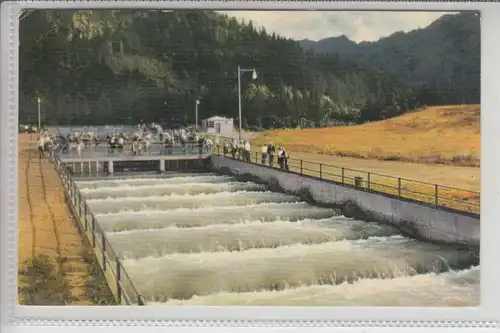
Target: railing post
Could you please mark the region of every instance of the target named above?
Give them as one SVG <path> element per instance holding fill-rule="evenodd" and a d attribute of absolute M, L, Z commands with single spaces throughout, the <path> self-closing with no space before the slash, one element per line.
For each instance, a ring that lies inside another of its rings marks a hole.
<path fill-rule="evenodd" d="M 320 163 L 319 166 L 320 179 L 322 179 L 322 163 Z"/>
<path fill-rule="evenodd" d="M 85 212 L 84 221 L 84 228 L 86 232 L 88 229 L 88 207 L 86 203 L 85 202 L 84 209 L 84 214 Z"/>
<path fill-rule="evenodd" d="M 122 292 L 120 284 L 121 278 L 121 267 L 120 262 L 118 258 L 116 258 L 116 280 L 117 286 L 116 284 L 117 289 L 117 293 L 118 303 L 121 304 L 122 296 Z"/>
<path fill-rule="evenodd" d="M 300 163 L 300 173 L 302 176 L 303 172 L 303 161 L 301 158 Z"/>
<path fill-rule="evenodd" d="M 258 164 L 258 152 L 255 152 L 255 163 Z"/>
<path fill-rule="evenodd" d="M 435 206 L 438 207 L 439 203 L 438 185 L 436 183 L 435 185 L 434 193 L 435 199 Z"/>
<path fill-rule="evenodd" d="M 80 191 L 78 191 L 78 193 L 79 201 L 78 199 L 79 212 L 80 218 L 82 215 L 82 196 Z"/>
<path fill-rule="evenodd" d="M 367 174 L 367 187 L 369 191 L 371 188 L 371 174 L 369 171 Z"/>
<path fill-rule="evenodd" d="M 399 176 L 398 181 L 398 196 L 400 199 L 401 195 L 401 179 Z"/>
<path fill-rule="evenodd" d="M 92 231 L 91 229 L 92 237 L 92 245 L 94 249 L 96 245 L 96 238 L 95 231 L 96 221 L 94 216 L 92 216 Z"/>
<path fill-rule="evenodd" d="M 341 170 L 342 184 L 345 184 L 345 168 L 343 167 L 342 166 Z"/>
<path fill-rule="evenodd" d="M 102 232 L 101 235 L 102 247 L 101 252 L 102 252 L 103 270 L 105 273 L 106 269 L 106 253 L 105 255 L 106 249 L 106 240 L 104 232 Z"/>

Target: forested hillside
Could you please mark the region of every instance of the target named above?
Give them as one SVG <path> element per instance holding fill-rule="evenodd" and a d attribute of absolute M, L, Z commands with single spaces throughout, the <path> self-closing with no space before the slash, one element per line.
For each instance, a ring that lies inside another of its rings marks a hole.
<path fill-rule="evenodd" d="M 338 54 L 341 59 L 350 59 L 393 75 L 403 82 L 416 86 L 428 86 L 428 91 L 440 92 L 431 98 L 429 104 L 462 104 L 467 103 L 472 104 L 479 103 L 480 73 L 480 17 L 474 13 L 461 13 L 444 15 L 424 29 L 418 29 L 407 33 L 398 32 L 374 42 L 363 42 L 358 44 L 350 40 L 345 36 L 334 37 L 321 40 L 317 42 L 306 40 L 299 41 L 305 50 L 312 50 L 316 53 Z"/>
<path fill-rule="evenodd" d="M 22 19 L 20 26 L 20 122 L 36 122 L 36 98 L 41 97 L 44 122 L 51 124 L 76 124 L 135 123 L 140 120 L 172 123 L 187 122 L 194 123 L 194 103 L 198 97 L 201 101 L 199 110 L 201 119 L 214 115 L 230 116 L 236 119 L 238 115 L 237 90 L 237 66 L 256 69 L 259 77 L 254 82 L 248 73 L 242 76 L 243 108 L 243 124 L 252 128 L 293 127 L 298 125 L 319 126 L 345 122 L 360 122 L 390 117 L 434 101 L 436 93 L 404 84 L 378 70 L 328 54 L 316 54 L 304 51 L 298 42 L 286 39 L 253 27 L 251 23 L 242 24 L 235 19 L 210 11 L 126 11 L 108 10 L 52 11 L 34 11 Z M 452 100 L 443 100 L 447 105 Z"/>

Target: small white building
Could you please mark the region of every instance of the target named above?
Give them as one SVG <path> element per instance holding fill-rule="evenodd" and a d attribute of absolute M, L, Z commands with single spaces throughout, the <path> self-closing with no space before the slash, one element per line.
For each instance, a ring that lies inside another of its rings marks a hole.
<path fill-rule="evenodd" d="M 232 135 L 234 131 L 234 125 L 233 118 L 228 118 L 217 116 L 216 116 L 203 120 L 202 121 L 202 127 L 201 125 L 203 131 L 209 133 L 218 133 L 228 135 Z"/>

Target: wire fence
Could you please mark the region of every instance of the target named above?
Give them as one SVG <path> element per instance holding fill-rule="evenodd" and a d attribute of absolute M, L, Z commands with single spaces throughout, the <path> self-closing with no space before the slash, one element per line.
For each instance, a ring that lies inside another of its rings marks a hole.
<path fill-rule="evenodd" d="M 97 256 L 97 260 L 108 282 L 110 288 L 119 304 L 136 305 L 146 305 L 145 299 L 138 291 L 123 266 L 120 259 L 113 250 L 104 232 L 99 225 L 94 215 L 89 208 L 80 191 L 72 178 L 69 170 L 64 162 L 63 163 L 57 155 L 54 159 L 54 163 L 69 197 L 70 203 L 73 207 L 81 230 L 85 233 Z"/>
<path fill-rule="evenodd" d="M 243 160 L 249 163 L 257 164 L 262 166 L 276 168 L 282 168 L 284 172 L 288 172 L 330 181 L 347 186 L 351 186 L 361 190 L 389 195 L 402 199 L 410 200 L 431 205 L 437 208 L 445 208 L 480 215 L 480 192 L 473 191 L 398 177 L 378 173 L 359 170 L 354 169 L 298 159 L 289 158 L 286 165 L 280 166 L 275 159 L 272 165 L 269 164 L 269 159 L 263 161 L 261 152 L 253 152 L 241 158 L 226 151 L 221 148 L 217 148 L 214 153 L 218 155 L 234 159 Z"/>

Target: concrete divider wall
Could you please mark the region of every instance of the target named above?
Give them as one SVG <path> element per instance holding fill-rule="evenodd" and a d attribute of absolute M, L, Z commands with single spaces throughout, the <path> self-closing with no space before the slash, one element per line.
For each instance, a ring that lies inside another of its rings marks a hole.
<path fill-rule="evenodd" d="M 466 213 L 452 212 L 413 202 L 409 202 L 383 195 L 337 184 L 329 181 L 284 171 L 221 156 L 212 155 L 209 167 L 217 171 L 247 178 L 256 177 L 273 188 L 296 194 L 306 199 L 311 199 L 316 203 L 327 205 L 339 208 L 345 216 L 351 217 L 368 221 L 376 221 L 394 225 L 404 233 L 411 237 L 436 242 L 462 244 L 478 248 L 480 241 L 480 222 L 479 218 Z"/>

